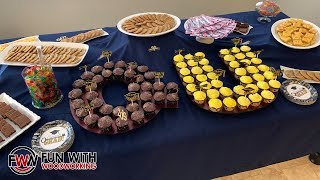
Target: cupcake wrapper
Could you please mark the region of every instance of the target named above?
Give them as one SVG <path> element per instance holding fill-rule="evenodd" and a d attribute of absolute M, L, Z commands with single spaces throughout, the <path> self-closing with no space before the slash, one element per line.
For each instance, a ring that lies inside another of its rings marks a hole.
<path fill-rule="evenodd" d="M 278 92 L 280 90 L 277 88 L 270 88 L 270 91 L 274 93 Z"/>
<path fill-rule="evenodd" d="M 90 128 L 94 128 L 97 127 L 97 123 L 94 123 L 87 126 Z"/>
<path fill-rule="evenodd" d="M 112 126 L 108 126 L 110 127 L 107 127 L 101 130 L 103 133 L 107 133 L 112 131 Z"/>
<path fill-rule="evenodd" d="M 129 129 L 128 125 L 121 127 L 117 127 L 118 131 L 125 131 Z"/>
<path fill-rule="evenodd" d="M 224 109 L 229 112 L 233 111 L 235 108 L 233 107 L 228 107 L 224 106 Z"/>
<path fill-rule="evenodd" d="M 165 103 L 165 101 L 163 100 L 159 101 L 155 101 L 155 104 L 158 105 L 164 105 Z"/>
<path fill-rule="evenodd" d="M 178 105 L 177 104 L 177 101 L 167 101 L 167 105 L 174 106 Z"/>
<path fill-rule="evenodd" d="M 237 107 L 242 110 L 244 110 L 248 109 L 248 107 L 239 105 L 238 103 L 237 106 Z"/>
<path fill-rule="evenodd" d="M 273 99 L 269 100 L 271 99 L 264 99 L 263 102 L 269 104 L 273 102 Z"/>
<path fill-rule="evenodd" d="M 253 102 L 251 105 L 251 106 L 256 107 L 257 107 L 262 103 L 260 102 Z"/>
<path fill-rule="evenodd" d="M 221 108 L 217 108 L 219 109 L 213 108 L 212 107 L 208 109 L 210 109 L 210 111 L 215 112 L 219 112 L 223 109 Z"/>
<path fill-rule="evenodd" d="M 153 112 L 145 112 L 145 116 L 148 118 L 150 118 L 154 116 L 155 114 L 154 110 Z"/>
<path fill-rule="evenodd" d="M 198 101 L 200 100 L 195 100 L 196 103 L 202 105 L 204 104 L 205 100 Z"/>
<path fill-rule="evenodd" d="M 143 120 L 139 121 L 133 121 L 134 125 L 139 126 L 145 123 L 144 122 Z"/>
<path fill-rule="evenodd" d="M 232 72 L 236 71 L 234 70 L 236 69 L 229 66 L 229 70 Z"/>

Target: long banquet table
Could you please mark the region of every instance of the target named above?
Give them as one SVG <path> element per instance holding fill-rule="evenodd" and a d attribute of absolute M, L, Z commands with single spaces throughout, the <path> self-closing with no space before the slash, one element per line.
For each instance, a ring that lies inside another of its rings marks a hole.
<path fill-rule="evenodd" d="M 280 93 L 274 103 L 267 107 L 256 111 L 237 115 L 226 115 L 208 112 L 193 105 L 184 90 L 179 91 L 179 109 L 164 109 L 146 126 L 126 134 L 111 136 L 98 135 L 87 131 L 79 126 L 73 118 L 70 112 L 67 94 L 71 89 L 72 82 L 78 78 L 82 72 L 77 68 L 54 68 L 58 83 L 65 96 L 62 102 L 52 109 L 46 110 L 36 110 L 31 104 L 31 98 L 21 76 L 22 67 L 10 67 L 2 65 L 0 69 L 0 93 L 5 92 L 22 104 L 41 116 L 41 120 L 31 128 L 0 150 L 0 179 L 17 177 L 7 166 L 7 155 L 15 147 L 23 145 L 30 146 L 33 133 L 46 122 L 58 119 L 66 120 L 72 124 L 76 135 L 75 142 L 69 151 L 98 151 L 98 169 L 94 171 L 44 171 L 39 167 L 27 178 L 40 179 L 86 179 L 92 177 L 108 179 L 164 180 L 175 179 L 193 180 L 198 179 L 208 179 L 231 174 L 264 166 L 320 151 L 320 110 L 320 103 L 318 102 L 311 106 L 300 106 L 287 101 Z M 266 24 L 261 24 L 255 19 L 259 16 L 255 11 L 223 15 L 223 16 L 244 22 L 248 22 L 254 27 L 248 36 L 244 36 L 233 33 L 227 38 L 215 42 L 211 45 L 199 44 L 195 39 L 184 34 L 184 29 L 182 25 L 174 32 L 156 38 L 141 38 L 131 37 L 121 33 L 114 27 L 104 29 L 111 34 L 106 37 L 96 39 L 88 42 L 90 49 L 82 65 L 87 64 L 91 65 L 104 64 L 104 60 L 96 61 L 102 50 L 113 50 L 112 60 L 136 61 L 140 64 L 148 65 L 153 71 L 165 71 L 164 82 L 175 81 L 183 88 L 172 62 L 174 50 L 184 48 L 184 53 L 201 51 L 205 52 L 212 65 L 216 68 L 225 68 L 218 58 L 217 54 L 219 49 L 232 46 L 231 39 L 235 37 L 241 37 L 246 41 L 251 41 L 250 46 L 255 50 L 265 49 L 261 56 L 265 64 L 279 68 L 280 65 L 303 69 L 320 70 L 320 48 L 308 50 L 296 50 L 290 49 L 278 43 L 272 36 L 270 30 L 272 23 Z M 124 103 L 123 96 L 125 92 L 124 87 L 115 86 L 105 90 L 104 95 L 107 101 L 114 105 Z M 42 41 L 54 41 L 62 35 L 71 36 L 79 32 L 64 33 L 39 36 Z M 227 86 L 232 87 L 237 83 L 227 70 L 226 76 L 223 80 Z M 160 47 L 160 51 L 151 52 L 147 50 L 153 45 Z M 273 21 L 286 18 L 286 14 L 279 14 Z M 2 40 L 1 44 L 10 40 Z M 319 92 L 319 86 L 314 85 Z"/>

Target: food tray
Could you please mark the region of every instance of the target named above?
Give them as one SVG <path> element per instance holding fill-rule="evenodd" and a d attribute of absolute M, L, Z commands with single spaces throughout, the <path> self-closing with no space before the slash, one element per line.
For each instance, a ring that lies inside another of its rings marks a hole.
<path fill-rule="evenodd" d="M 76 43 L 58 42 L 22 42 L 18 43 L 11 44 L 5 49 L 0 54 L 0 64 L 3 64 L 13 66 L 29 66 L 34 64 L 26 63 L 15 62 L 5 61 L 4 59 L 5 57 L 12 48 L 17 45 L 23 45 L 25 46 L 30 45 L 37 46 L 39 45 L 44 46 L 48 46 L 52 45 L 56 46 L 74 48 L 81 48 L 86 50 L 84 54 L 78 63 L 74 64 L 51 64 L 52 67 L 73 67 L 78 65 L 82 62 L 86 55 L 89 49 L 89 46 L 85 44 Z"/>
<path fill-rule="evenodd" d="M 289 70 L 299 70 L 301 69 L 296 69 L 284 66 L 280 66 L 280 69 L 284 71 Z M 301 80 L 302 80 L 308 83 L 313 83 L 320 84 L 320 81 L 316 81 L 310 80 L 298 79 Z M 294 79 L 296 78 L 291 78 L 287 77 L 285 73 L 284 72 L 282 77 L 286 79 Z M 320 71 L 316 71 L 302 70 L 305 71 L 311 72 L 318 73 L 320 74 Z"/>
<path fill-rule="evenodd" d="M 0 142 L 0 149 L 6 145 L 32 126 L 38 121 L 40 120 L 40 117 L 31 111 L 27 108 L 22 105 L 12 98 L 5 93 L 2 93 L 0 96 L 0 102 L 4 102 L 11 106 L 13 108 L 17 110 L 21 113 L 27 116 L 31 121 L 30 123 L 23 128 L 21 129 L 11 121 L 6 119 L 4 120 L 7 121 L 16 131 L 16 132 L 12 134 L 9 138 L 5 138 L 1 132 L 0 131 L 0 135 L 4 141 L 2 142 Z"/>

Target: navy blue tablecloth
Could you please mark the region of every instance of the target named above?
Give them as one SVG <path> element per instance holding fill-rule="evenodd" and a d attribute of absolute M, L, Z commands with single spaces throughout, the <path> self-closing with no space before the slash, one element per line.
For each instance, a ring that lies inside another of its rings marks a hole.
<path fill-rule="evenodd" d="M 280 94 L 273 104 L 263 109 L 248 113 L 236 115 L 224 115 L 205 111 L 192 104 L 184 90 L 179 91 L 180 100 L 178 109 L 164 109 L 157 115 L 155 119 L 144 127 L 125 134 L 113 136 L 98 135 L 84 130 L 75 122 L 70 113 L 67 97 L 55 107 L 49 110 L 38 110 L 32 107 L 30 97 L 21 75 L 22 67 L 11 67 L 1 66 L 0 92 L 5 92 L 22 104 L 41 116 L 41 120 L 12 142 L 0 150 L 0 179 L 18 177 L 7 168 L 7 155 L 14 147 L 22 145 L 30 146 L 33 133 L 46 122 L 58 119 L 64 119 L 73 125 L 76 136 L 75 141 L 70 151 L 98 151 L 98 169 L 94 171 L 43 171 L 39 167 L 27 177 L 31 179 L 86 179 L 92 177 L 108 179 L 158 180 L 181 179 L 190 180 L 201 179 L 208 179 L 260 167 L 309 154 L 318 151 L 320 147 L 320 141 L 319 101 L 311 106 L 300 106 L 290 103 Z M 265 49 L 261 56 L 266 64 L 276 67 L 283 65 L 295 68 L 315 70 L 320 70 L 320 48 L 309 50 L 296 50 L 290 49 L 278 43 L 272 36 L 270 30 L 272 23 L 266 24 L 261 24 L 257 22 L 258 13 L 254 12 L 245 12 L 222 16 L 249 23 L 254 27 L 249 35 L 245 36 L 234 34 L 211 45 L 206 45 L 196 42 L 194 38 L 186 36 L 182 25 L 174 32 L 156 38 L 137 38 L 124 35 L 115 28 L 104 28 L 111 35 L 88 42 L 90 49 L 82 65 L 86 64 L 95 65 L 105 63 L 97 60 L 102 50 L 113 50 L 112 60 L 136 61 L 141 64 L 148 65 L 153 71 L 165 71 L 164 82 L 175 81 L 183 88 L 172 62 L 174 50 L 184 48 L 186 52 L 193 53 L 199 51 L 205 52 L 212 65 L 216 68 L 225 68 L 217 56 L 219 49 L 232 46 L 231 39 L 235 37 L 242 37 L 245 41 L 250 40 L 253 50 Z M 76 68 L 54 68 L 60 87 L 66 97 L 71 88 L 71 83 L 80 76 L 81 72 Z M 63 35 L 71 36 L 78 32 L 65 33 L 39 36 L 42 41 L 52 41 Z M 116 87 L 106 92 L 108 97 L 114 97 L 122 98 L 124 91 L 118 91 L 121 87 Z M 236 82 L 227 71 L 227 75 L 223 80 L 227 86 L 232 87 Z M 147 52 L 151 45 L 159 46 L 161 51 Z M 272 21 L 288 17 L 284 14 L 280 14 Z M 117 104 L 113 98 L 112 103 Z"/>

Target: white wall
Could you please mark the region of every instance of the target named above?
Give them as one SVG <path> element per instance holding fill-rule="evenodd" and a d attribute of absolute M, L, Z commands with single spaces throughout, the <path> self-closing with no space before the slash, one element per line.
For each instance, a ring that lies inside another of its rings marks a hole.
<path fill-rule="evenodd" d="M 151 0 L 71 0 L 0 0 L 0 39 L 39 34 L 44 34 L 71 31 L 109 26 L 115 26 L 119 20 L 128 15 L 139 12 L 152 11 L 160 11 L 174 14 L 182 18 L 187 18 L 191 16 L 202 14 L 222 14 L 253 10 L 258 0 L 168 0 L 155 1 Z M 302 17 L 316 21 L 320 25 L 319 10 L 315 8 L 320 6 L 320 0 L 291 0 L 289 1 L 279 0 L 281 3 L 285 12 L 292 16 Z"/>

